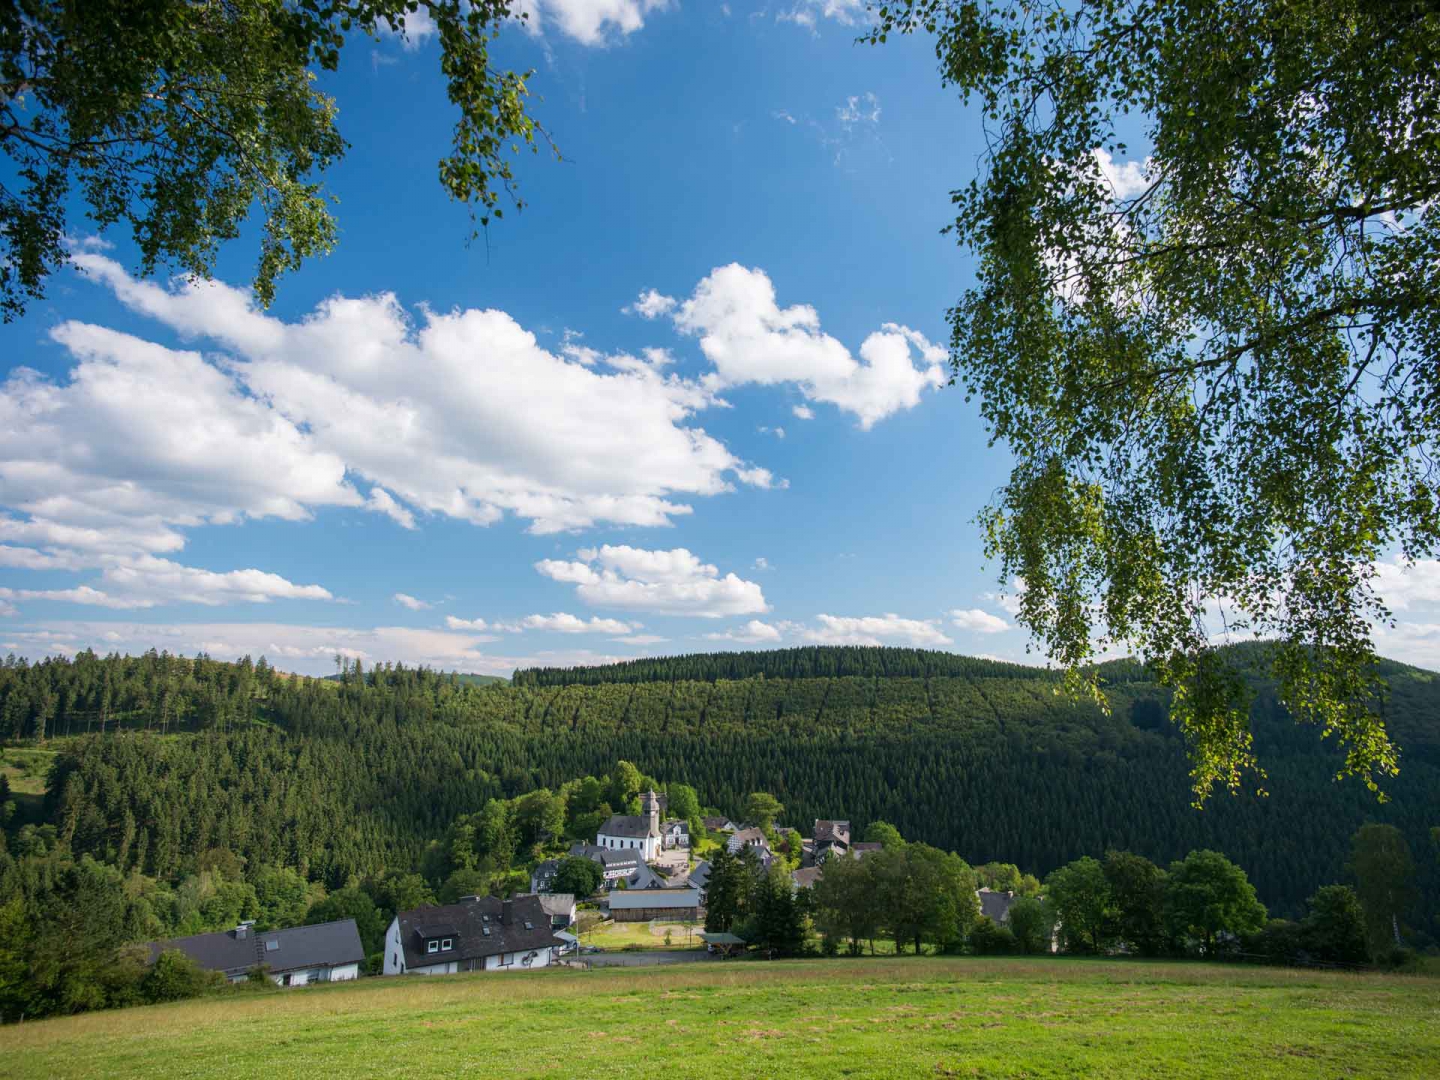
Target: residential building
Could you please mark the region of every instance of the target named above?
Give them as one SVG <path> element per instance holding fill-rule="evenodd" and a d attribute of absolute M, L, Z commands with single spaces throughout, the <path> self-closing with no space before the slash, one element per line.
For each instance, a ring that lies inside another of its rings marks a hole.
<path fill-rule="evenodd" d="M 554 878 L 559 868 L 560 859 L 548 859 L 539 863 L 531 873 L 530 884 L 530 892 L 538 894 L 550 892 Z"/>
<path fill-rule="evenodd" d="M 710 832 L 735 832 L 739 826 L 725 816 L 708 816 L 703 818 L 703 823 L 706 830 Z"/>
<path fill-rule="evenodd" d="M 451 905 L 423 907 L 397 914 L 386 933 L 383 974 L 443 974 L 467 971 L 529 970 L 549 966 L 562 942 L 553 935 L 551 916 L 536 895 L 523 895 L 510 900 L 470 895 Z"/>
<path fill-rule="evenodd" d="M 1010 911 L 1017 897 L 1013 891 L 995 891 L 985 886 L 977 890 L 977 896 L 980 902 L 981 915 L 989 917 L 997 925 L 1002 925 L 1008 923 Z"/>
<path fill-rule="evenodd" d="M 661 836 L 663 847 L 667 849 L 688 849 L 690 845 L 689 825 L 687 821 L 679 819 L 672 819 L 661 824 Z"/>
<path fill-rule="evenodd" d="M 657 856 L 661 843 L 659 799 L 653 790 L 641 794 L 641 814 L 637 816 L 631 815 L 614 815 L 599 829 L 595 846 L 611 850 L 635 851 L 642 861 L 648 862 Z"/>
<path fill-rule="evenodd" d="M 850 855 L 855 858 L 859 859 L 866 855 L 883 850 L 883 845 L 879 842 L 866 842 L 860 841 L 850 845 Z"/>
<path fill-rule="evenodd" d="M 813 860 L 818 863 L 833 854 L 843 855 L 848 854 L 851 842 L 850 822 L 845 820 L 831 820 L 817 819 L 814 824 L 813 837 Z"/>
<path fill-rule="evenodd" d="M 575 895 L 570 893 L 545 893 L 538 896 L 542 907 L 550 917 L 552 929 L 563 929 L 575 922 L 577 905 Z"/>
<path fill-rule="evenodd" d="M 634 875 L 644 863 L 637 849 L 612 849 L 577 842 L 570 848 L 569 855 L 589 858 L 601 864 L 605 882 L 609 883 L 619 878 L 628 878 Z"/>
<path fill-rule="evenodd" d="M 704 893 L 707 888 L 711 869 L 709 861 L 701 860 L 690 870 L 685 881 L 678 884 L 687 887 L 700 889 L 702 905 L 704 901 Z"/>
<path fill-rule="evenodd" d="M 273 931 L 255 931 L 252 922 L 242 923 L 232 930 L 209 933 L 149 943 L 149 962 L 153 963 L 163 951 L 179 950 L 202 968 L 222 973 L 231 983 L 245 981 L 253 969 L 263 966 L 279 986 L 300 986 L 318 982 L 349 981 L 357 978 L 365 958 L 355 920 L 346 920 Z"/>
<path fill-rule="evenodd" d="M 803 888 L 813 888 L 822 876 L 823 868 L 819 866 L 812 866 L 794 870 L 791 875 L 792 885 L 796 890 Z"/>
<path fill-rule="evenodd" d="M 664 889 L 618 890 L 609 894 L 608 901 L 611 916 L 616 922 L 647 921 L 652 919 L 695 920 L 699 918 L 700 902 L 700 890 L 692 888 L 668 888 Z"/>

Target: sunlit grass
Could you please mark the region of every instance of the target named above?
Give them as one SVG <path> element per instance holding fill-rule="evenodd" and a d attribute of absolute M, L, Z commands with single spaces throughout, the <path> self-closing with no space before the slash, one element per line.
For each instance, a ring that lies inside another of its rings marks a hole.
<path fill-rule="evenodd" d="M 401 1077 L 852 1077 L 970 1076 L 975 1077 L 1434 1077 L 1440 1056 L 1440 979 L 1068 959 L 880 959 L 788 963 L 708 962 L 673 967 L 382 979 L 87 1015 L 0 1029 L 0 1075 L 18 1077 L 308 1077 L 320 1074 Z"/>

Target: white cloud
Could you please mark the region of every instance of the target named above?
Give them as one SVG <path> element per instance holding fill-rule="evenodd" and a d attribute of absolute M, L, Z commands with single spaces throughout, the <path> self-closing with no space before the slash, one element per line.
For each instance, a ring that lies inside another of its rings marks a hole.
<path fill-rule="evenodd" d="M 661 294 L 652 288 L 642 292 L 634 303 L 622 309 L 622 313 L 638 315 L 644 319 L 651 320 L 670 313 L 676 307 L 678 302 L 675 298 Z"/>
<path fill-rule="evenodd" d="M 757 557 L 752 565 L 755 570 L 766 571 L 770 569 L 771 567 L 768 561 L 765 557 Z"/>
<path fill-rule="evenodd" d="M 566 36 L 584 45 L 595 47 L 605 46 L 643 28 L 645 16 L 651 13 L 668 9 L 671 5 L 670 0 L 516 0 L 513 9 L 517 16 L 523 12 L 527 14 L 526 27 L 528 33 L 542 35 L 547 27 L 554 26 Z"/>
<path fill-rule="evenodd" d="M 484 619 L 465 620 L 454 616 L 447 616 L 445 620 L 446 625 L 449 629 L 460 631 L 465 630 L 481 632 L 485 632 L 492 629 L 491 625 Z"/>
<path fill-rule="evenodd" d="M 983 595 L 983 599 L 995 604 L 1012 617 L 1018 617 L 1020 610 L 1020 599 L 1026 588 L 1024 578 L 1015 575 L 1011 580 L 1006 593 L 988 592 Z"/>
<path fill-rule="evenodd" d="M 589 606 L 711 618 L 768 611 L 761 587 L 730 572 L 721 578 L 715 565 L 705 564 L 685 548 L 652 551 L 625 546 L 606 545 L 598 549 L 584 549 L 577 553 L 581 561 L 543 560 L 535 564 L 537 571 L 553 580 L 575 584 L 578 598 Z"/>
<path fill-rule="evenodd" d="M 100 580 L 103 590 L 86 585 L 65 589 L 39 590 L 0 588 L 0 598 L 8 600 L 50 600 L 116 608 L 146 608 L 175 603 L 195 603 L 213 607 L 237 602 L 264 603 L 277 599 L 334 600 L 332 593 L 318 585 L 299 585 L 273 573 L 252 569 L 218 572 L 183 565 L 153 556 L 144 555 L 131 557 L 101 556 L 97 565 L 104 566 Z"/>
<path fill-rule="evenodd" d="M 794 7 L 777 12 L 776 19 L 780 22 L 790 22 L 813 30 L 818 18 L 830 19 L 844 26 L 852 26 L 863 20 L 866 10 L 866 0 L 801 0 Z"/>
<path fill-rule="evenodd" d="M 814 411 L 807 406 L 803 405 L 797 405 L 792 407 L 792 413 L 798 418 L 804 420 L 810 420 L 814 418 Z"/>
<path fill-rule="evenodd" d="M 817 618 L 819 627 L 800 629 L 799 636 L 804 640 L 819 644 L 836 645 L 907 645 L 917 647 L 933 647 L 947 646 L 954 643 L 939 629 L 939 620 L 919 620 L 902 618 L 894 614 L 863 617 L 839 617 L 821 613 Z"/>
<path fill-rule="evenodd" d="M 1375 565 L 1376 576 L 1373 585 L 1391 611 L 1408 611 L 1417 607 L 1440 606 L 1440 560 L 1422 559 L 1408 565 L 1397 555 L 1390 562 L 1380 562 Z"/>
<path fill-rule="evenodd" d="M 1010 629 L 1010 625 L 1004 620 L 981 609 L 970 609 L 966 610 L 956 609 L 949 613 L 954 626 L 970 632 L 988 634 L 1003 632 Z"/>
<path fill-rule="evenodd" d="M 637 627 L 619 620 L 595 617 L 585 620 L 568 613 L 555 613 L 550 615 L 535 614 L 527 616 L 514 625 L 514 629 L 550 631 L 567 634 L 600 633 L 615 635 L 629 634 Z"/>
<path fill-rule="evenodd" d="M 400 592 L 393 593 L 394 602 L 412 611 L 419 611 L 431 609 L 432 605 L 413 596 Z"/>
<path fill-rule="evenodd" d="M 706 640 L 757 644 L 778 641 L 782 632 L 776 627 L 759 620 L 751 620 L 741 627 L 731 629 L 722 633 L 712 633 L 704 635 Z"/>
<path fill-rule="evenodd" d="M 763 271 L 732 264 L 712 270 L 674 315 L 679 330 L 699 336 L 701 350 L 716 369 L 710 385 L 715 389 L 749 383 L 768 385 L 794 382 L 809 399 L 828 403 L 855 414 L 863 430 L 895 412 L 916 406 L 924 389 L 942 386 L 945 352 L 914 331 L 892 323 L 869 335 L 860 346 L 858 362 L 843 344 L 820 330 L 819 315 L 806 304 L 782 309 L 777 305 L 774 286 Z M 911 359 L 918 355 L 919 367 Z"/>
<path fill-rule="evenodd" d="M 662 350 L 586 363 L 547 351 L 505 312 L 475 309 L 425 313 L 416 327 L 392 295 L 329 299 L 305 320 L 288 324 L 254 309 L 248 294 L 214 282 L 169 289 L 133 279 L 103 255 L 80 254 L 76 262 L 133 308 L 188 336 L 207 336 L 236 355 L 220 363 L 94 326 L 65 322 L 53 334 L 78 361 L 68 384 L 56 384 L 33 372 L 18 370 L 0 389 L 0 503 L 26 511 L 35 525 L 136 530 L 172 550 L 184 543 L 175 528 L 274 515 L 296 521 L 325 506 L 364 507 L 412 528 L 417 510 L 483 525 L 513 513 L 539 534 L 605 523 L 656 526 L 692 511 L 682 497 L 720 494 L 738 483 L 771 484 L 770 472 L 737 459 L 723 444 L 689 421 L 716 402 L 712 390 L 658 370 L 669 357 Z M 369 484 L 364 498 L 353 484 L 356 478 Z"/>
<path fill-rule="evenodd" d="M 367 509 L 386 515 L 408 530 L 414 530 L 416 526 L 414 514 L 394 500 L 392 496 L 381 487 L 372 487 L 366 502 Z"/>
<path fill-rule="evenodd" d="M 639 634 L 613 638 L 614 641 L 637 646 L 646 646 L 665 642 L 670 640 L 662 636 L 651 634 Z"/>
<path fill-rule="evenodd" d="M 257 622 L 230 622 L 177 624 L 75 621 L 51 624 L 45 628 L 21 628 L 8 630 L 5 638 L 16 646 L 15 651 L 32 654 L 73 653 L 88 646 L 100 652 L 116 651 L 137 655 L 152 647 L 190 655 L 202 650 L 219 659 L 265 655 L 277 668 L 309 674 L 333 673 L 336 654 L 368 664 L 392 660 L 411 666 L 427 665 L 436 669 L 507 675 L 517 667 L 591 665 L 617 662 L 630 656 L 586 650 L 543 650 L 517 655 L 494 655 L 477 647 L 491 640 L 480 634 L 404 627 L 342 628 Z"/>
<path fill-rule="evenodd" d="M 1143 161 L 1117 162 L 1105 148 L 1094 148 L 1091 154 L 1100 173 L 1102 188 L 1110 197 L 1119 200 L 1126 200 L 1139 195 L 1148 189 L 1152 181 L 1148 174 L 1152 160 L 1148 158 Z"/>
<path fill-rule="evenodd" d="M 863 95 L 848 97 L 844 105 L 835 107 L 836 119 L 844 126 L 852 126 L 858 123 L 877 124 L 882 111 L 875 93 L 868 92 Z"/>

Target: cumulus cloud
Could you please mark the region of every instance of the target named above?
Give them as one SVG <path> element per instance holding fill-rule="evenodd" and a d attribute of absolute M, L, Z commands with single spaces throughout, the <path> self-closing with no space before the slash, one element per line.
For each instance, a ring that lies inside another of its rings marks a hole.
<path fill-rule="evenodd" d="M 622 313 L 638 315 L 644 319 L 651 320 L 670 313 L 678 304 L 675 298 L 661 294 L 653 288 L 642 292 L 634 303 L 622 309 Z"/>
<path fill-rule="evenodd" d="M 768 608 L 759 584 L 739 578 L 734 572 L 721 576 L 716 566 L 704 563 L 687 549 L 648 550 L 622 545 L 579 550 L 577 561 L 543 559 L 535 564 L 537 571 L 553 580 L 575 585 L 578 598 L 589 606 L 711 618 L 765 612 Z"/>
<path fill-rule="evenodd" d="M 400 592 L 393 593 L 394 602 L 412 611 L 419 611 L 431 609 L 432 605 L 413 596 Z"/>
<path fill-rule="evenodd" d="M 516 0 L 514 11 L 516 15 L 526 13 L 526 29 L 530 34 L 541 35 L 550 27 L 554 27 L 567 37 L 587 46 L 598 47 L 606 45 L 642 29 L 647 15 L 668 9 L 671 5 L 670 0 Z"/>
<path fill-rule="evenodd" d="M 1117 162 L 1105 148 L 1094 148 L 1091 153 L 1100 175 L 1102 187 L 1109 196 L 1117 200 L 1126 200 L 1136 197 L 1148 189 L 1152 181 L 1148 174 L 1151 166 L 1151 158 L 1140 161 Z"/>
<path fill-rule="evenodd" d="M 1013 576 L 1006 591 L 1002 593 L 994 592 L 988 592 L 984 594 L 984 599 L 996 605 L 1013 617 L 1018 617 L 1020 610 L 1020 599 L 1024 594 L 1026 587 L 1024 579 L 1019 576 Z"/>
<path fill-rule="evenodd" d="M 938 620 L 919 620 L 902 618 L 894 614 L 886 614 L 881 616 L 841 617 L 821 613 L 817 618 L 818 626 L 800 629 L 799 636 L 804 640 L 818 644 L 835 645 L 903 645 L 934 648 L 954 644 L 940 629 Z"/>
<path fill-rule="evenodd" d="M 1389 561 L 1376 563 L 1374 587 L 1391 611 L 1405 612 L 1421 607 L 1440 607 L 1440 560 L 1422 559 L 1408 565 L 1398 556 Z"/>
<path fill-rule="evenodd" d="M 890 322 L 867 337 L 860 347 L 858 361 L 840 341 L 821 331 L 818 312 L 806 304 L 780 309 L 771 279 L 762 271 L 733 264 L 713 270 L 673 315 L 678 329 L 698 337 L 702 352 L 715 368 L 710 384 L 716 389 L 750 383 L 765 385 L 792 383 L 810 400 L 829 403 L 856 416 L 862 429 L 868 429 L 885 417 L 917 405 L 924 390 L 942 386 L 945 352 L 914 331 Z"/>
<path fill-rule="evenodd" d="M 58 601 L 121 609 L 149 608 L 167 604 L 188 603 L 215 606 L 241 602 L 266 603 L 276 599 L 333 600 L 333 595 L 320 585 L 298 585 L 279 575 L 254 569 L 217 572 L 181 564 L 149 555 L 132 557 L 102 556 L 97 561 L 103 568 L 98 589 L 88 584 L 66 589 L 0 589 L 0 599 Z"/>
<path fill-rule="evenodd" d="M 741 627 L 733 628 L 722 633 L 712 633 L 704 635 L 706 640 L 756 644 L 778 641 L 782 632 L 776 627 L 759 620 L 751 620 Z"/>
<path fill-rule="evenodd" d="M 804 420 L 810 420 L 814 418 L 814 411 L 807 406 L 803 405 L 797 405 L 792 407 L 792 413 L 798 418 Z"/>
<path fill-rule="evenodd" d="M 21 369 L 0 388 L 0 503 L 25 511 L 35 524 L 143 531 L 148 550 L 184 544 L 176 528 L 272 515 L 298 521 L 324 506 L 365 507 L 411 529 L 418 511 L 485 525 L 514 514 L 540 534 L 605 523 L 656 526 L 692 511 L 684 497 L 717 495 L 740 483 L 770 485 L 769 471 L 742 461 L 691 421 L 715 402 L 711 389 L 660 371 L 669 355 L 657 349 L 636 357 L 578 359 L 548 351 L 503 311 L 470 309 L 427 313 L 416 326 L 392 295 L 329 299 L 306 319 L 289 324 L 254 309 L 248 294 L 215 282 L 169 288 L 134 280 L 106 256 L 81 253 L 77 264 L 128 305 L 187 336 L 207 338 L 232 354 L 221 362 L 94 326 L 69 321 L 52 333 L 77 361 L 67 385 Z"/>
<path fill-rule="evenodd" d="M 830 19 L 844 26 L 854 26 L 864 19 L 866 11 L 866 0 L 801 0 L 792 7 L 782 9 L 776 13 L 776 21 L 793 23 L 814 30 L 818 19 Z"/>
<path fill-rule="evenodd" d="M 559 612 L 549 615 L 531 614 L 512 625 L 515 630 L 538 630 L 570 634 L 601 633 L 613 635 L 630 634 L 635 627 L 628 623 L 613 619 L 595 617 L 585 620 L 568 613 Z"/>
<path fill-rule="evenodd" d="M 954 626 L 960 629 L 976 633 L 987 634 L 999 633 L 1010 629 L 1010 625 L 1004 620 L 981 609 L 972 609 L 964 610 L 956 609 L 949 613 Z"/>

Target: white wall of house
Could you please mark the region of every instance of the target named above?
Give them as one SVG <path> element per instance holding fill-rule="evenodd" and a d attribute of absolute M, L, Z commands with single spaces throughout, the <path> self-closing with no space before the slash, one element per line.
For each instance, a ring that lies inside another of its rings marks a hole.
<path fill-rule="evenodd" d="M 615 850 L 636 851 L 645 862 L 655 859 L 659 842 L 659 836 L 648 836 L 644 838 L 624 837 L 617 837 L 602 833 L 598 833 L 597 838 L 597 846 Z"/>
<path fill-rule="evenodd" d="M 387 931 L 385 942 L 382 971 L 384 975 L 395 975 L 404 973 L 405 969 L 404 953 L 401 946 L 399 920 L 395 916 Z"/>
<path fill-rule="evenodd" d="M 485 958 L 484 971 L 496 970 L 502 971 L 513 970 L 533 970 L 549 966 L 554 949 L 548 947 L 538 949 L 515 952 L 492 956 Z"/>

